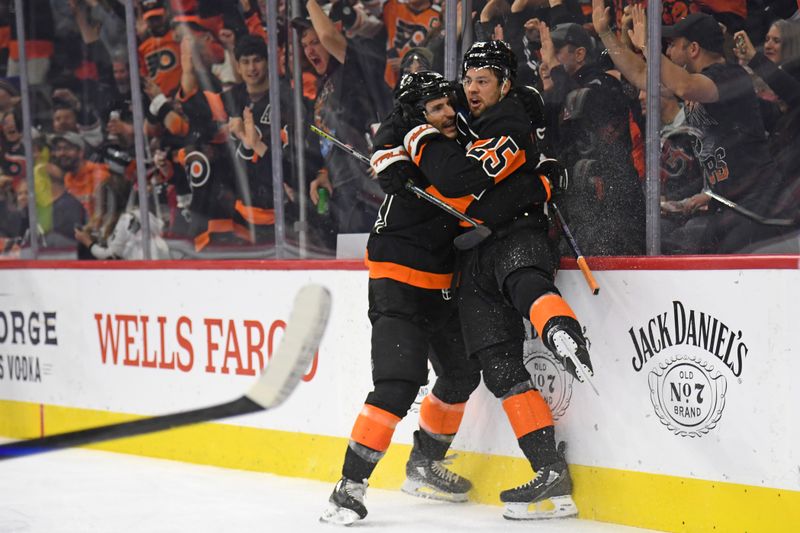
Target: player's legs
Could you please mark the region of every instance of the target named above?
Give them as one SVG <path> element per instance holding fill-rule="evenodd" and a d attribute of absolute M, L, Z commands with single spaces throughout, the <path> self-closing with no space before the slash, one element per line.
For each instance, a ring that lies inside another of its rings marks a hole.
<path fill-rule="evenodd" d="M 351 437 L 346 450 L 341 479 L 330 498 L 330 504 L 321 517 L 322 521 L 347 524 L 366 517 L 367 511 L 363 501 L 368 479 L 388 448 L 397 424 L 405 415 L 416 397 L 419 387 L 427 381 L 427 358 L 429 347 L 425 321 L 418 318 L 419 303 L 413 287 L 390 280 L 369 280 L 369 315 L 372 323 L 371 346 L 373 390 L 369 393 L 351 431 Z"/>
<path fill-rule="evenodd" d="M 467 400 L 480 382 L 480 368 L 477 360 L 467 358 L 459 319 L 454 302 L 450 302 L 446 321 L 431 338 L 432 351 L 430 359 L 438 378 L 430 393 L 423 399 L 419 416 L 419 428 L 414 434 L 414 445 L 406 467 L 407 479 L 403 486 L 405 492 L 418 496 L 449 501 L 466 501 L 468 492 L 472 485 L 468 480 L 449 470 L 445 456 L 460 426 Z"/>
<path fill-rule="evenodd" d="M 518 269 L 507 275 L 503 282 L 504 292 L 520 314 L 529 319 L 547 348 L 560 359 L 566 370 L 582 381 L 580 374 L 576 372 L 574 363 L 568 351 L 582 363 L 585 371 L 592 375 L 592 367 L 585 338 L 581 326 L 569 304 L 564 300 L 553 283 L 551 276 L 537 268 L 528 267 Z"/>
<path fill-rule="evenodd" d="M 521 486 L 501 492 L 501 499 L 506 505 L 504 516 L 511 519 L 533 519 L 569 516 L 576 514 L 577 510 L 571 497 L 572 483 L 563 454 L 556 446 L 552 414 L 545 400 L 532 384 L 529 375 L 522 362 L 522 341 L 518 340 L 486 348 L 477 354 L 484 372 L 484 381 L 491 392 L 500 399 L 523 454 L 528 459 L 535 474 L 533 480 Z"/>

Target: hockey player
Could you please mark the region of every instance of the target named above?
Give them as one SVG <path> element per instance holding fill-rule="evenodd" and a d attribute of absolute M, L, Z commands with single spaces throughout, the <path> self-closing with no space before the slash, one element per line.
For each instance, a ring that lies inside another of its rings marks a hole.
<path fill-rule="evenodd" d="M 366 516 L 364 497 L 368 479 L 389 445 L 396 425 L 404 417 L 426 379 L 428 359 L 438 376 L 431 391 L 422 401 L 418 430 L 414 432 L 414 444 L 406 467 L 407 479 L 402 490 L 416 495 L 447 501 L 466 501 L 472 483 L 445 467 L 445 454 L 460 424 L 467 399 L 481 381 L 477 362 L 466 357 L 456 301 L 450 295 L 454 265 L 453 240 L 460 232 L 456 218 L 411 194 L 388 195 L 379 209 L 377 220 L 368 240 L 366 262 L 369 269 L 369 317 L 372 324 L 372 357 L 374 389 L 369 393 L 353 427 L 340 479 L 330 498 L 330 504 L 319 520 L 347 525 Z M 396 101 L 419 108 L 427 123 L 449 139 L 456 138 L 455 115 L 450 98 L 453 87 L 441 75 L 426 72 L 405 75 L 395 94 Z M 372 166 L 381 181 L 397 179 L 406 182 L 419 172 L 393 134 L 390 121 L 385 121 L 376 138 L 377 149 L 372 158 Z M 465 195 L 477 184 L 468 182 L 453 190 L 454 195 Z"/>
<path fill-rule="evenodd" d="M 528 174 L 530 190 L 539 192 L 540 201 L 535 205 L 494 204 L 493 210 L 501 209 L 513 220 L 493 226 L 493 235 L 467 254 L 460 265 L 459 306 L 468 353 L 480 361 L 486 386 L 502 403 L 520 447 L 535 472 L 533 479 L 524 485 L 501 492 L 500 498 L 506 505 L 504 516 L 510 519 L 532 519 L 571 516 L 578 513 L 571 496 L 572 483 L 562 450 L 556 447 L 552 415 L 546 402 L 533 385 L 522 361 L 524 330 L 520 316 L 529 319 L 546 345 L 577 379 L 582 380 L 569 355 L 575 356 L 591 376 L 592 369 L 585 340 L 576 316 L 553 283 L 558 258 L 548 237 L 548 221 L 543 208 L 550 195 L 566 187 L 566 175 L 554 160 L 541 160 L 531 129 L 541 127 L 541 97 L 525 88 L 512 88 L 517 62 L 509 47 L 503 41 L 477 42 L 464 55 L 462 78 L 468 114 L 458 128 L 467 136 L 466 153 L 460 145 L 416 117 L 417 124 L 403 138 L 410 157 L 443 193 L 450 183 L 483 177 L 489 190 L 452 203 L 473 212 L 496 192 Z M 406 111 L 400 124 L 406 127 L 416 120 Z"/>

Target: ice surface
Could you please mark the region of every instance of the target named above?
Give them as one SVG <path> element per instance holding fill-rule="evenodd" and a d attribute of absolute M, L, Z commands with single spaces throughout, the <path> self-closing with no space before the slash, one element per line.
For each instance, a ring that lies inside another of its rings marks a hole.
<path fill-rule="evenodd" d="M 329 532 L 344 531 L 341 527 L 318 523 L 318 519 L 334 484 L 105 452 L 75 449 L 0 462 L 0 533 L 172 533 Z M 369 512 L 366 520 L 351 526 L 361 531 L 454 533 L 465 531 L 495 532 L 532 531 L 539 533 L 634 533 L 646 530 L 576 519 L 535 522 L 509 522 L 501 517 L 501 507 L 487 505 L 443 503 L 415 498 L 396 491 L 369 489 L 366 502 Z"/>

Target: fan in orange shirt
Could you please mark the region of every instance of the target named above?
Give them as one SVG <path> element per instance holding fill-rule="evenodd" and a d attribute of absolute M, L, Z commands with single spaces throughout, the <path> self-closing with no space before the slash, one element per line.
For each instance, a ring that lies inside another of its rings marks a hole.
<path fill-rule="evenodd" d="M 84 142 L 80 135 L 74 132 L 65 132 L 54 135 L 50 140 L 51 152 L 51 162 L 57 165 L 64 173 L 64 183 L 66 190 L 80 201 L 90 218 L 94 211 L 94 193 L 97 187 L 109 177 L 110 171 L 106 164 L 92 162 L 84 159 Z"/>

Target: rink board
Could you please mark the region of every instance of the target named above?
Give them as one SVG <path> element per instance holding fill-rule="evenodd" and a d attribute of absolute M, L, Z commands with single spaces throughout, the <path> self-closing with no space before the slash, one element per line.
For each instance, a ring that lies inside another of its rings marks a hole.
<path fill-rule="evenodd" d="M 800 453 L 797 449 L 800 390 L 794 385 L 800 366 L 796 335 L 800 304 L 800 277 L 796 257 L 606 260 L 591 263 L 602 290 L 592 297 L 579 272 L 568 268 L 559 272 L 557 283 L 587 329 L 600 397 L 571 379 L 534 338 L 526 344 L 526 364 L 555 413 L 558 438 L 566 440 L 581 517 L 671 531 L 796 531 L 800 525 Z M 333 315 L 317 357 L 295 393 L 278 410 L 97 446 L 103 449 L 332 481 L 337 478 L 352 422 L 370 387 L 367 274 L 358 262 L 233 262 L 161 263 L 158 271 L 143 263 L 39 263 L 0 264 L 0 436 L 25 438 L 213 404 L 241 396 L 279 342 L 295 291 L 310 280 L 328 286 L 333 293 Z M 462 428 L 453 446 L 460 454 L 454 468 L 475 482 L 475 501 L 498 504 L 497 491 L 531 477 L 499 404 L 482 386 L 470 399 Z M 372 480 L 373 486 L 399 487 L 417 416 L 414 412 L 399 424 L 391 448 Z"/>

